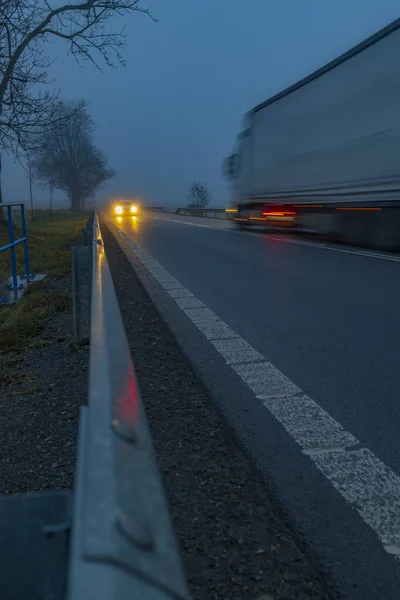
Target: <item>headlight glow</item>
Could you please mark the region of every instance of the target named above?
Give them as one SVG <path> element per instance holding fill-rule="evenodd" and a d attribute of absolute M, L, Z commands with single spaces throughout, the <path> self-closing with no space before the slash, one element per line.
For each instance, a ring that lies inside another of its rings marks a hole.
<path fill-rule="evenodd" d="M 136 205 L 132 205 L 130 209 L 131 212 L 133 213 L 137 213 L 137 207 Z"/>
<path fill-rule="evenodd" d="M 123 213 L 123 209 L 122 206 L 119 205 L 115 207 L 115 212 L 117 215 L 121 215 Z"/>

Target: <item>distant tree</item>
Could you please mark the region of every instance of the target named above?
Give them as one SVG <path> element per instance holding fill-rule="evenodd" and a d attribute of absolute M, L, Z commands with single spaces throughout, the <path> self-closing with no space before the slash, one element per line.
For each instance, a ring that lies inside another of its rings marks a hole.
<path fill-rule="evenodd" d="M 211 199 L 211 195 L 206 186 L 199 182 L 195 182 L 190 185 L 187 196 L 188 204 L 186 205 L 190 208 L 206 208 L 210 202 Z"/>
<path fill-rule="evenodd" d="M 61 103 L 59 107 L 59 125 L 44 132 L 41 145 L 43 149 L 34 157 L 36 179 L 46 184 L 52 189 L 59 189 L 65 191 L 70 201 L 71 210 L 76 211 L 82 210 L 87 199 L 92 196 L 103 183 L 114 176 L 115 172 L 108 167 L 106 155 L 94 145 L 93 136 L 94 126 L 85 106 L 75 111 L 77 103 Z M 67 121 L 62 119 L 63 114 L 73 114 Z"/>
<path fill-rule="evenodd" d="M 53 215 L 53 198 L 54 186 L 52 181 L 48 180 L 38 179 L 38 158 L 39 157 L 35 156 L 32 162 L 33 172 L 33 176 L 35 184 L 39 186 L 44 190 L 45 188 L 49 194 L 49 209 L 50 215 Z"/>

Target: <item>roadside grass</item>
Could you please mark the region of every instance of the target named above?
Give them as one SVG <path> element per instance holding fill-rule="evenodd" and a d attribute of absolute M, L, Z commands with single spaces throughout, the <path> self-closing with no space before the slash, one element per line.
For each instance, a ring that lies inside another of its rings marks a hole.
<path fill-rule="evenodd" d="M 81 232 L 90 213 L 73 213 L 63 210 L 53 211 L 53 217 L 46 211 L 36 211 L 34 220 L 27 222 L 30 264 L 32 273 L 48 273 L 49 277 L 61 277 L 70 274 L 70 246 L 77 242 L 81 244 L 82 236 Z M 11 276 L 10 251 L 0 252 L 0 281 L 6 279 Z M 24 272 L 23 251 L 22 243 L 16 248 L 17 262 L 17 269 L 19 274 Z M 0 247 L 9 242 L 7 223 L 0 223 Z M 15 218 L 14 234 L 16 239 L 22 235 L 19 219 Z"/>
<path fill-rule="evenodd" d="M 68 277 L 71 271 L 71 259 L 70 246 L 82 244 L 82 232 L 89 214 L 87 213 L 73 213 L 61 210 L 53 212 L 52 216 L 44 211 L 36 211 L 34 220 L 27 223 L 30 264 L 31 273 L 45 273 L 49 276 L 44 281 L 30 284 L 21 300 L 14 305 L 0 305 L 0 382 L 8 382 L 13 373 L 12 365 L 21 350 L 30 345 L 37 343 L 37 337 L 45 325 L 45 321 L 55 313 L 70 310 L 71 304 L 71 297 L 69 292 L 52 289 L 51 283 L 56 279 Z M 11 274 L 10 251 L 5 251 L 0 254 L 0 281 L 8 279 Z M 21 275 L 24 271 L 23 248 L 21 243 L 17 249 L 17 272 Z M 0 223 L 0 247 L 9 242 L 7 223 Z M 16 220 L 14 231 L 15 239 L 21 236 L 20 223 Z"/>

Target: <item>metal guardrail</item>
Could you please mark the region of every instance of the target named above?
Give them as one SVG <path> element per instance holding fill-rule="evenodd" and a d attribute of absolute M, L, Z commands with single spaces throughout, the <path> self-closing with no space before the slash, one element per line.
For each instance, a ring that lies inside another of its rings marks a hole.
<path fill-rule="evenodd" d="M 227 218 L 226 210 L 221 208 L 195 208 L 183 207 L 175 209 L 175 214 L 190 216 L 210 218 L 225 219 Z"/>
<path fill-rule="evenodd" d="M 189 598 L 176 542 L 152 445 L 151 438 L 132 363 L 127 339 L 105 251 L 98 219 L 96 214 L 93 225 L 89 389 L 89 405 L 83 408 L 81 414 L 76 485 L 70 560 L 70 571 L 67 600 L 160 600 Z"/>
<path fill-rule="evenodd" d="M 148 212 L 163 212 L 165 211 L 165 207 L 147 206 L 143 206 L 143 210 L 147 211 Z"/>
<path fill-rule="evenodd" d="M 10 250 L 12 277 L 12 289 L 16 294 L 19 289 L 16 258 L 16 246 L 22 243 L 24 250 L 24 259 L 25 273 L 20 277 L 27 280 L 34 277 L 30 272 L 28 245 L 28 239 L 25 214 L 25 208 L 23 203 L 13 203 L 11 204 L 0 204 L 0 210 L 6 209 L 7 215 L 9 242 L 0 248 L 0 253 L 7 250 Z M 14 225 L 13 220 L 13 208 L 15 208 L 20 207 L 20 212 L 22 235 L 20 238 L 15 239 Z"/>

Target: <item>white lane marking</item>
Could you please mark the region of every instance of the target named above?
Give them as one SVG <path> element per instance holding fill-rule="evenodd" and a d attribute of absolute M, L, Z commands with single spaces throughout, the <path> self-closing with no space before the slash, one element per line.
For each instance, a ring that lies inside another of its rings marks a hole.
<path fill-rule="evenodd" d="M 154 217 L 158 220 L 166 221 L 183 224 L 198 227 L 208 228 L 212 229 L 213 227 L 209 225 L 198 223 L 193 223 L 191 222 L 178 219 L 156 217 Z"/>
<path fill-rule="evenodd" d="M 168 291 L 170 290 L 183 289 L 183 286 L 177 282 L 174 278 L 171 277 L 170 279 L 162 281 L 162 280 L 159 281 L 160 285 L 166 290 Z M 155 275 L 155 279 L 159 280 L 157 278 Z"/>
<path fill-rule="evenodd" d="M 240 339 L 238 335 L 223 322 L 221 321 L 214 321 L 212 322 L 202 322 L 196 323 L 197 328 L 202 332 L 207 339 L 211 341 L 213 340 L 236 339 Z"/>
<path fill-rule="evenodd" d="M 370 258 L 389 261 L 394 262 L 400 262 L 400 257 L 361 250 L 352 250 L 345 248 L 340 248 L 326 245 L 320 243 L 300 240 L 296 240 L 284 237 L 274 236 L 269 235 L 265 235 L 261 236 L 267 239 L 280 242 L 313 247 L 320 248 L 326 250 L 348 254 Z M 248 233 L 249 236 L 254 234 Z"/>
<path fill-rule="evenodd" d="M 193 296 L 190 291 L 185 288 L 181 288 L 183 289 L 175 289 L 169 290 L 169 295 L 176 300 L 179 299 L 189 297 L 193 297 Z"/>
<path fill-rule="evenodd" d="M 301 390 L 276 368 L 270 362 L 264 361 L 265 362 L 248 365 L 239 365 L 236 369 L 238 374 L 259 399 L 264 400 L 279 397 L 286 397 L 301 392 Z"/>
<path fill-rule="evenodd" d="M 284 398 L 274 398 L 266 399 L 264 404 L 289 432 L 306 453 L 316 452 L 319 454 L 358 445 L 358 441 L 340 426 L 338 422 L 307 396 L 302 394 Z"/>
<path fill-rule="evenodd" d="M 216 320 L 219 318 L 208 308 L 198 308 L 196 309 L 184 309 L 185 314 L 188 316 L 193 323 L 203 322 L 206 321 L 206 322 Z"/>
<path fill-rule="evenodd" d="M 238 231 L 233 228 L 225 227 L 219 227 L 202 224 L 193 223 L 186 221 L 175 219 L 156 217 L 160 220 L 173 222 L 191 226 L 202 227 L 224 232 L 233 233 L 240 235 L 245 235 L 253 237 L 259 237 L 273 241 L 317 248 L 325 250 L 369 258 L 394 262 L 400 262 L 400 256 L 388 255 L 370 251 L 344 248 L 337 247 L 316 242 L 306 241 L 294 239 L 277 235 L 276 236 L 267 234 L 267 233 L 243 231 Z"/>
<path fill-rule="evenodd" d="M 230 367 L 248 386 L 319 470 L 331 483 L 349 505 L 355 509 L 364 521 L 375 532 L 387 553 L 400 559 L 400 477 L 379 459 L 367 448 L 361 448 L 359 441 L 282 373 L 262 356 L 207 307 L 201 308 L 182 308 L 191 321 L 204 335 L 227 362 Z M 165 270 L 157 262 L 146 254 L 122 231 L 110 224 L 111 228 L 120 236 L 122 247 L 131 261 L 134 254 L 153 273 L 156 281 L 164 281 L 161 285 L 165 288 Z M 166 290 L 178 305 L 182 298 L 198 300 L 195 296 L 170 275 L 167 284 L 177 286 Z"/>
<path fill-rule="evenodd" d="M 206 308 L 204 304 L 194 296 L 178 298 L 175 296 L 174 298 L 179 307 L 183 309 L 196 308 Z"/>
<path fill-rule="evenodd" d="M 231 339 L 215 339 L 211 341 L 212 344 L 225 359 L 227 364 L 250 363 L 263 360 L 263 357 L 246 342 L 241 337 Z"/>
<path fill-rule="evenodd" d="M 318 467 L 342 495 L 359 513 L 367 524 L 378 533 L 380 539 L 386 551 L 391 554 L 400 556 L 400 512 L 399 477 L 367 448 L 363 448 L 355 451 L 335 454 L 325 454 L 314 457 L 314 461 Z"/>

